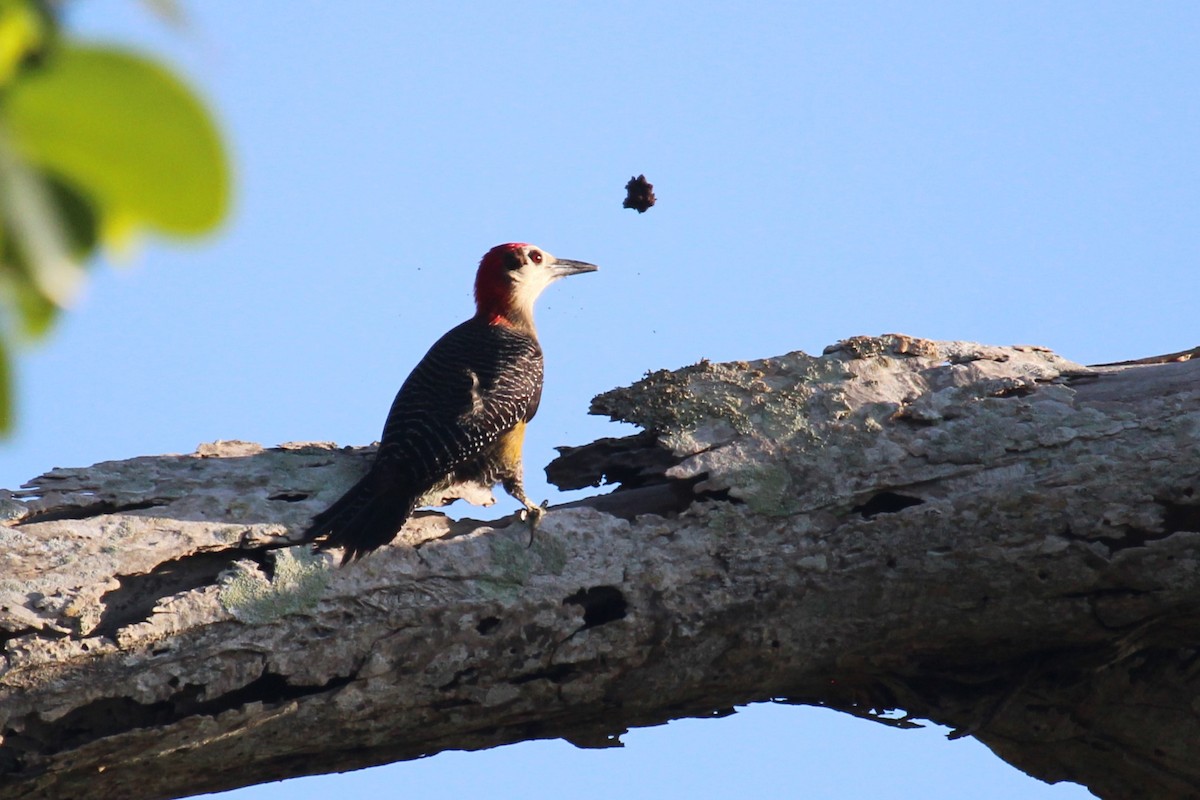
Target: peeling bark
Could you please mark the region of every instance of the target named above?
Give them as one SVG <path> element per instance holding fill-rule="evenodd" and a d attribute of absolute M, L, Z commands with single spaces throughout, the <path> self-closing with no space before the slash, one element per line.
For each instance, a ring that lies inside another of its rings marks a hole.
<path fill-rule="evenodd" d="M 592 410 L 641 425 L 646 433 L 569 449 L 547 471 L 564 488 L 620 482 L 616 492 L 551 510 L 530 547 L 524 524 L 455 522 L 433 511 L 417 514 L 391 546 L 345 569 L 287 539 L 365 470 L 367 451 L 320 445 L 213 444 L 192 455 L 151 457 L 52 471 L 0 501 L 0 798 L 172 797 L 534 738 L 563 737 L 583 747 L 612 746 L 626 729 L 686 716 L 719 716 L 754 700 L 814 704 L 904 727 L 924 718 L 952 726 L 1037 778 L 1081 782 L 1103 797 L 1200 795 L 1200 658 L 1200 360 L 1083 368 L 1045 350 L 887 337 L 846 340 L 817 358 L 798 353 L 747 363 L 692 365 L 598 397 Z"/>

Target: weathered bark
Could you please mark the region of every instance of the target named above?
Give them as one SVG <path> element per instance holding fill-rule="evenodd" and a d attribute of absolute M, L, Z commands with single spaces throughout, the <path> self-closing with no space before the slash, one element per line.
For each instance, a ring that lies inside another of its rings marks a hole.
<path fill-rule="evenodd" d="M 767 700 L 823 705 L 901 725 L 922 717 L 953 726 L 1039 779 L 1080 781 L 1102 797 L 1200 795 L 1200 563 L 1200 361 L 1085 369 L 1043 350 L 885 337 L 844 341 L 818 359 L 798 353 L 751 363 L 694 365 L 597 398 L 594 410 L 640 424 L 648 433 L 567 450 L 550 471 L 562 487 L 620 480 L 622 490 L 549 512 L 531 545 L 524 525 L 492 526 L 420 513 L 393 546 L 345 569 L 286 540 L 365 468 L 364 451 L 318 446 L 213 446 L 190 456 L 149 457 L 50 472 L 3 501 L 0 558 L 0 798 L 171 797 L 532 738 L 563 737 L 582 746 L 611 746 L 628 727 L 725 713 L 736 704 Z"/>

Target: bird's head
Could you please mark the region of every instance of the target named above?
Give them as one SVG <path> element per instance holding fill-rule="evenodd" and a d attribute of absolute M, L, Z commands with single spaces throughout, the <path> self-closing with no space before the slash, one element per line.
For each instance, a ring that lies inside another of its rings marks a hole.
<path fill-rule="evenodd" d="M 494 247 L 486 253 L 480 263 L 476 278 L 475 289 L 477 316 L 495 324 L 506 324 L 533 329 L 532 313 L 535 300 L 548 285 L 561 277 L 598 270 L 595 265 L 583 262 L 557 258 L 540 247 L 524 243 L 508 243 Z"/>

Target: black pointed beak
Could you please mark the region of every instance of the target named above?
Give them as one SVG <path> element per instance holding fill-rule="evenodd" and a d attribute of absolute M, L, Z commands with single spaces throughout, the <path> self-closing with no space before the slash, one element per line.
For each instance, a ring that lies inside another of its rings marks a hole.
<path fill-rule="evenodd" d="M 566 259 L 556 258 L 555 262 L 552 266 L 554 277 L 558 278 L 581 273 L 592 272 L 598 270 L 598 266 L 588 263 Z"/>

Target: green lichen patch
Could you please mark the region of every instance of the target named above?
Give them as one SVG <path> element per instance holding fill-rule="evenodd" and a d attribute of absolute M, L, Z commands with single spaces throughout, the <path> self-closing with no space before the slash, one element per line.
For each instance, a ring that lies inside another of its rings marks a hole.
<path fill-rule="evenodd" d="M 815 385 L 843 380 L 847 375 L 837 359 L 815 358 L 799 351 L 779 357 L 752 362 L 713 363 L 706 361 L 675 371 L 661 370 L 651 373 L 631 386 L 602 394 L 593 400 L 592 413 L 603 414 L 659 432 L 665 443 L 677 452 L 694 451 L 740 436 L 759 435 L 774 439 L 788 438 L 808 430 Z"/>
<path fill-rule="evenodd" d="M 476 585 L 482 594 L 486 597 L 504 602 L 510 602 L 516 600 L 519 594 L 520 584 L 513 583 L 482 576 L 476 581 Z"/>
<path fill-rule="evenodd" d="M 495 571 L 490 579 L 500 584 L 523 585 L 532 574 L 534 557 L 529 547 L 513 538 L 504 536 L 496 536 L 489 539 L 492 561 Z"/>
<path fill-rule="evenodd" d="M 330 580 L 331 568 L 325 559 L 315 554 L 306 546 L 274 551 L 274 575 L 270 581 L 252 562 L 240 562 L 222 579 L 219 597 L 223 607 L 238 620 L 250 624 L 266 623 L 287 615 L 313 611 Z"/>
<path fill-rule="evenodd" d="M 567 550 L 558 539 L 543 535 L 535 536 L 531 548 L 540 560 L 542 565 L 539 572 L 545 574 L 561 575 L 565 569 L 567 558 Z"/>
<path fill-rule="evenodd" d="M 856 502 L 878 483 L 910 479 L 915 469 L 896 466 L 909 457 L 924 459 L 913 467 L 943 474 L 950 465 L 989 464 L 1034 448 L 1063 446 L 1079 436 L 1093 436 L 1121 426 L 1099 411 L 1076 408 L 1073 389 L 1055 381 L 1085 369 L 1039 348 L 992 347 L 969 342 L 939 342 L 892 334 L 843 340 L 815 358 L 799 351 L 753 362 L 701 363 L 678 370 L 652 372 L 632 386 L 602 394 L 593 401 L 592 412 L 641 426 L 654 434 L 680 461 L 667 472 L 670 479 L 699 479 L 698 492 L 727 492 L 760 516 L 791 516 L 804 510 Z"/>
<path fill-rule="evenodd" d="M 797 493 L 792 477 L 786 467 L 776 464 L 763 464 L 753 466 L 733 473 L 729 478 L 731 485 L 731 494 L 743 500 L 753 512 L 767 516 L 789 516 L 802 508 L 797 501 Z"/>
<path fill-rule="evenodd" d="M 488 538 L 492 569 L 491 574 L 478 578 L 477 585 L 488 594 L 507 600 L 512 600 L 533 575 L 562 574 L 566 566 L 567 549 L 552 536 L 534 533 L 532 544 L 525 537 L 494 536 Z"/>

